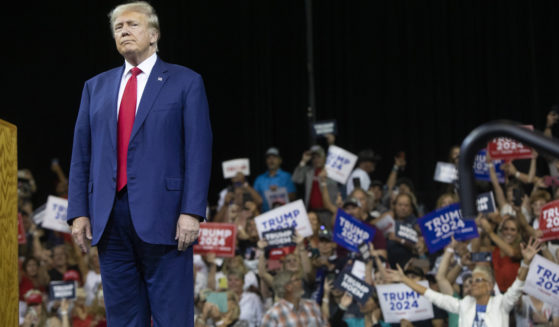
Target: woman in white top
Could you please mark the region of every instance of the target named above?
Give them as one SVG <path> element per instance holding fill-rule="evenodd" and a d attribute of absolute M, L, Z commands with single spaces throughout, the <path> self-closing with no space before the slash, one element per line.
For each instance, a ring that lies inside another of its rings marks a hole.
<path fill-rule="evenodd" d="M 421 285 L 406 277 L 400 266 L 397 271 L 393 270 L 389 270 L 389 276 L 392 281 L 401 281 L 439 307 L 449 312 L 459 314 L 459 326 L 464 327 L 481 326 L 479 327 L 509 326 L 509 313 L 513 308 L 515 304 L 522 294 L 522 288 L 528 272 L 528 267 L 535 254 L 539 251 L 541 242 L 531 238 L 527 246 L 521 245 L 521 249 L 523 261 L 516 280 L 508 290 L 503 294 L 493 295 L 494 281 L 493 275 L 490 268 L 486 266 L 479 266 L 474 269 L 473 274 L 473 286 L 471 291 L 471 295 L 460 300 L 451 296 L 436 292 Z"/>
<path fill-rule="evenodd" d="M 260 323 L 263 317 L 264 309 L 263 303 L 259 295 L 253 292 L 243 290 L 244 282 L 244 275 L 242 271 L 234 270 L 227 273 L 228 286 L 229 290 L 236 294 L 238 296 L 239 300 L 240 313 L 239 320 L 243 320 L 247 322 L 250 327 L 255 327 L 260 326 Z"/>

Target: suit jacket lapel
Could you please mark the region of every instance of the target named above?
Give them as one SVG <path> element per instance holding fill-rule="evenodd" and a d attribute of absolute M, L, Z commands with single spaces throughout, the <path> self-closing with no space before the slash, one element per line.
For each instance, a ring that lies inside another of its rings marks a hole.
<path fill-rule="evenodd" d="M 107 99 L 108 105 L 107 111 L 109 116 L 108 122 L 109 126 L 109 131 L 111 142 L 113 149 L 116 152 L 117 115 L 118 93 L 120 88 L 120 84 L 122 76 L 124 69 L 124 64 L 121 69 L 116 69 L 113 76 L 109 78 L 109 84 L 108 89 L 110 92 Z"/>
<path fill-rule="evenodd" d="M 134 122 L 130 140 L 132 142 L 153 106 L 154 102 L 158 95 L 163 85 L 167 79 L 166 75 L 167 71 L 165 63 L 158 57 L 157 60 L 151 72 L 141 98 L 137 113 Z"/>

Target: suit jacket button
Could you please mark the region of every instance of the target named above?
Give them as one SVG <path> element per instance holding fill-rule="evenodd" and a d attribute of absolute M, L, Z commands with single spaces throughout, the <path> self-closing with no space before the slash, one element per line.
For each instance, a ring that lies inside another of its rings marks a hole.
<path fill-rule="evenodd" d="M 132 180 L 135 180 L 135 176 L 130 176 L 131 181 Z"/>

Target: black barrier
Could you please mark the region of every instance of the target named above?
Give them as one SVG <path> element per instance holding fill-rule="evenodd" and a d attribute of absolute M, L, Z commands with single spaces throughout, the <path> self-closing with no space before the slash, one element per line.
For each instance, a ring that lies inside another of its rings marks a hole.
<path fill-rule="evenodd" d="M 461 146 L 458 166 L 459 180 L 459 192 L 462 211 L 464 219 L 474 219 L 476 215 L 476 197 L 474 183 L 474 175 L 472 167 L 475 157 L 479 150 L 486 147 L 488 142 L 497 137 L 509 137 L 534 148 L 539 152 L 548 154 L 559 159 L 559 141 L 545 136 L 541 131 L 532 131 L 525 128 L 520 124 L 512 121 L 501 120 L 487 123 L 480 126 L 473 130 L 464 140 Z"/>

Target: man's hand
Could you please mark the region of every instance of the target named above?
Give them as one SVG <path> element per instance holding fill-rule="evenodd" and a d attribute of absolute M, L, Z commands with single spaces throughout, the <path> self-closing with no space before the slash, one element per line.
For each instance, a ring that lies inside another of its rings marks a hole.
<path fill-rule="evenodd" d="M 177 224 L 175 240 L 178 240 L 178 251 L 184 251 L 189 246 L 198 238 L 199 228 L 199 222 L 197 218 L 193 216 L 185 214 L 181 214 L 178 219 Z"/>
<path fill-rule="evenodd" d="M 304 152 L 302 156 L 301 163 L 299 164 L 304 165 L 309 162 L 312 158 L 312 154 L 310 150 L 308 150 Z"/>
<path fill-rule="evenodd" d="M 92 235 L 91 231 L 90 218 L 83 216 L 77 218 L 73 220 L 72 225 L 72 235 L 74 240 L 84 254 L 88 252 L 88 245 L 86 239 L 90 241 L 92 240 Z"/>
<path fill-rule="evenodd" d="M 404 157 L 401 157 L 398 156 L 394 157 L 394 164 L 396 167 L 397 165 L 399 169 L 402 170 L 404 169 L 406 165 L 406 161 Z"/>

